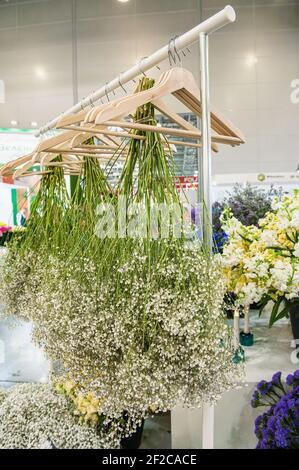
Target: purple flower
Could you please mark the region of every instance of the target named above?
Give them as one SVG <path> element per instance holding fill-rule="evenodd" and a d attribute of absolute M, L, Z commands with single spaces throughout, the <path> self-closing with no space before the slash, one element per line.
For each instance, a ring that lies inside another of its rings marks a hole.
<path fill-rule="evenodd" d="M 272 381 L 273 385 L 281 386 L 281 377 L 282 373 L 280 372 L 275 373 L 272 377 Z"/>
<path fill-rule="evenodd" d="M 287 448 L 288 448 L 288 443 L 290 436 L 289 437 L 290 431 L 288 428 L 284 428 L 279 422 L 279 424 L 275 433 L 275 440 L 277 441 L 278 447 Z"/>
<path fill-rule="evenodd" d="M 264 380 L 261 380 L 257 385 L 257 389 L 260 393 L 262 395 L 266 395 L 268 392 L 272 387 L 272 383 Z"/>
<path fill-rule="evenodd" d="M 257 390 L 255 390 L 252 396 L 251 403 L 252 408 L 255 408 L 259 406 L 259 394 Z"/>
<path fill-rule="evenodd" d="M 269 419 L 267 424 L 269 429 L 272 433 L 274 433 L 276 428 L 276 418 L 273 416 L 272 415 Z"/>
<path fill-rule="evenodd" d="M 253 393 L 252 402 L 257 406 L 267 406 L 260 401 L 260 397 L 270 392 L 274 385 L 278 386 L 284 394 L 281 398 L 276 396 L 277 402 L 266 410 L 263 414 L 256 418 L 255 423 L 255 434 L 258 440 L 257 449 L 294 448 L 299 449 L 299 373 L 297 370 L 294 374 L 290 374 L 287 378 L 287 383 L 293 387 L 288 391 L 284 390 L 280 371 L 273 375 L 271 382 L 261 381 L 257 386 L 257 390 Z M 274 399 L 274 394 L 271 395 Z"/>
<path fill-rule="evenodd" d="M 294 376 L 291 374 L 289 374 L 286 379 L 286 381 L 287 385 L 291 386 L 293 384 L 294 380 Z"/>
<path fill-rule="evenodd" d="M 299 380 L 299 370 L 296 370 L 294 373 L 294 378 L 297 380 Z"/>

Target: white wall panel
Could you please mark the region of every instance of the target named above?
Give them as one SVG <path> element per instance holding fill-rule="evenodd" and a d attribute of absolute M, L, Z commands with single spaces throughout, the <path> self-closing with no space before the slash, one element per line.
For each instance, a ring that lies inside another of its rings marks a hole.
<path fill-rule="evenodd" d="M 290 81 L 299 77 L 299 0 L 230 0 L 237 12 L 236 23 L 214 34 L 210 40 L 211 74 L 211 98 L 214 104 L 245 132 L 247 144 L 237 149 L 221 147 L 221 154 L 214 159 L 214 169 L 217 173 L 271 171 L 291 171 L 299 160 L 297 149 L 299 142 L 299 106 L 290 102 Z M 18 120 L 21 127 L 27 127 L 33 119 L 40 124 L 56 115 L 72 104 L 72 17 L 71 0 L 10 0 L 9 5 L 6 1 L 0 0 L 0 80 L 4 80 L 6 91 L 6 103 L 0 103 L 0 127 L 8 127 L 12 119 Z M 227 0 L 132 0 L 123 4 L 115 0 L 77 0 L 78 66 L 79 97 L 84 97 L 88 93 L 169 41 L 170 37 L 188 30 L 199 22 L 201 2 L 204 17 L 208 17 L 223 7 Z M 192 47 L 192 53 L 184 61 L 184 66 L 190 69 L 198 79 L 199 64 L 198 45 Z M 37 71 L 40 67 L 44 71 L 44 78 L 39 77 Z M 174 103 L 176 111 L 183 111 L 182 105 Z M 152 75 L 159 76 L 159 72 L 155 70 Z M 163 71 L 167 66 L 167 61 L 162 66 Z"/>
<path fill-rule="evenodd" d="M 247 140 L 246 144 L 237 150 L 222 147 L 220 158 L 215 159 L 213 167 L 216 173 L 233 173 L 269 171 L 294 171 L 299 163 L 299 105 L 292 104 L 290 98 L 291 90 L 290 85 L 292 80 L 299 77 L 299 1 L 277 0 L 231 1 L 237 12 L 237 25 L 222 30 L 213 35 L 210 42 L 211 58 L 211 98 L 215 105 L 227 113 L 233 122 L 242 129 Z M 223 7 L 227 2 L 219 0 L 203 0 L 204 17 L 208 17 L 217 8 Z"/>

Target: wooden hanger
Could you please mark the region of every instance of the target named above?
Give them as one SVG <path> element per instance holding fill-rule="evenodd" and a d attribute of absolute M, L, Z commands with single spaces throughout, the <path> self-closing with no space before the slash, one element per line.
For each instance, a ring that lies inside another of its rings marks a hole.
<path fill-rule="evenodd" d="M 93 108 L 87 111 L 80 112 L 75 115 L 62 117 L 58 122 L 56 127 L 58 128 L 71 129 L 76 128 L 78 131 L 78 127 L 68 127 L 74 124 L 82 123 L 85 130 L 88 128 L 84 124 L 92 123 L 95 118 L 100 115 L 106 110 L 110 109 L 111 107 L 115 108 L 121 104 L 125 103 L 129 97 L 122 97 L 117 100 L 109 102 Z M 189 130 L 196 133 L 198 129 L 169 108 L 162 100 L 157 99 L 151 103 L 163 114 L 169 118 L 180 127 L 186 130 Z M 164 84 L 167 80 L 171 70 L 168 70 L 163 73 L 159 81 L 159 85 Z M 191 144 L 175 141 L 177 142 L 169 142 L 175 145 L 197 147 L 202 147 L 198 144 Z M 215 152 L 219 151 L 217 146 L 214 142 L 212 148 Z M 127 134 L 122 137 L 129 137 L 129 135 Z M 122 115 L 117 117 L 124 117 Z M 141 94 L 144 92 L 138 92 Z"/>
<path fill-rule="evenodd" d="M 45 140 L 38 144 L 34 155 L 32 159 L 33 163 L 39 162 L 44 165 L 46 165 L 58 155 L 61 149 L 70 151 L 74 145 L 77 146 L 83 143 L 90 137 L 94 135 L 100 139 L 104 144 L 110 148 L 118 149 L 121 141 L 116 138 L 115 139 L 110 137 L 108 138 L 102 135 L 98 132 L 94 133 L 76 132 L 63 132 L 63 133 Z M 56 151 L 52 152 L 53 147 Z"/>
<path fill-rule="evenodd" d="M 13 174 L 14 179 L 17 179 L 26 174 L 27 176 L 29 175 L 42 174 L 48 170 L 40 170 L 36 172 L 32 171 L 33 172 L 28 172 L 29 168 L 33 168 L 35 166 L 43 167 L 44 165 L 42 159 L 40 159 L 41 161 L 39 162 L 35 161 L 34 163 L 31 158 L 30 158 L 20 166 L 15 166 L 15 170 L 12 172 Z M 59 166 L 63 166 L 67 168 L 68 168 L 73 165 L 78 163 L 75 156 L 66 155 L 62 155 L 62 162 L 56 162 L 58 167 Z M 54 158 L 61 153 L 57 153 L 52 157 Z"/>
<path fill-rule="evenodd" d="M 75 124 L 83 123 L 85 124 L 94 122 L 96 116 L 98 112 L 103 111 L 108 108 L 112 105 L 113 106 L 120 101 L 124 101 L 129 97 L 125 96 L 116 100 L 107 102 L 92 108 L 88 110 L 84 110 L 77 113 L 73 115 L 64 116 L 60 118 L 55 128 L 64 128 L 65 126 L 69 126 Z M 167 79 L 167 75 L 169 74 L 169 70 L 168 70 L 162 74 L 159 81 L 161 82 Z"/>
<path fill-rule="evenodd" d="M 112 121 L 115 119 L 119 119 L 133 112 L 137 107 L 150 101 L 161 113 L 167 116 L 184 130 L 188 130 L 192 133 L 183 132 L 180 136 L 201 139 L 201 135 L 196 127 L 186 121 L 174 112 L 162 101 L 161 97 L 169 94 L 173 94 L 191 110 L 201 117 L 200 92 L 192 74 L 184 69 L 180 68 L 175 68 L 169 70 L 162 75 L 157 85 L 147 90 L 130 95 L 94 108 L 87 112 L 78 113 L 78 117 L 71 116 L 63 118 L 58 122 L 57 127 L 62 127 L 66 129 L 78 129 L 78 127 L 69 125 L 70 123 L 81 120 L 83 124 L 82 129 L 87 130 L 89 126 L 84 125 L 93 121 L 96 125 L 101 124 L 109 127 L 113 125 L 123 126 L 121 121 Z M 244 142 L 244 138 L 240 131 L 235 128 L 217 112 L 214 109 L 211 114 L 211 118 L 212 128 L 221 136 L 212 135 L 213 146 L 213 150 L 218 150 L 214 142 L 229 144 L 233 146 L 238 145 Z M 132 123 L 130 129 L 141 129 L 137 123 Z M 169 129 L 168 135 L 179 135 L 181 134 Z M 161 128 L 160 132 L 167 132 Z M 153 132 L 159 130 L 152 128 Z"/>
<path fill-rule="evenodd" d="M 97 136 L 103 144 L 92 148 L 100 152 L 95 155 L 101 157 L 102 146 L 107 146 L 106 156 L 111 147 L 118 147 L 124 138 L 132 138 L 144 140 L 145 136 L 132 134 L 133 129 L 145 130 L 159 132 L 164 136 L 168 135 L 186 138 L 190 138 L 196 142 L 186 142 L 174 140 L 166 140 L 170 144 L 195 147 L 201 147 L 201 133 L 197 128 L 174 112 L 164 103 L 162 98 L 167 95 L 172 94 L 193 112 L 197 115 L 201 116 L 200 92 L 192 74 L 183 68 L 173 68 L 162 74 L 158 83 L 148 90 L 142 91 L 93 108 L 88 111 L 83 111 L 73 116 L 67 116 L 59 120 L 57 127 L 67 129 L 67 131 L 41 142 L 30 156 L 31 162 L 26 155 L 17 162 L 10 162 L 14 165 L 23 165 L 15 172 L 19 174 L 40 159 L 45 165 L 55 158 L 56 151 L 62 150 L 66 160 L 76 156 L 80 159 L 81 145 L 91 136 Z M 216 134 L 212 136 L 213 150 L 217 149 L 216 142 L 229 144 L 233 146 L 246 142 L 241 132 L 212 107 L 211 116 L 211 126 Z M 158 127 L 147 124 L 122 121 L 124 117 L 130 115 L 138 106 L 151 102 L 159 111 L 178 125 L 180 129 Z M 121 132 L 110 130 L 112 126 L 121 128 Z M 7 167 L 0 170 L 0 174 L 11 169 Z M 82 123 L 82 126 L 73 126 L 74 123 Z M 70 153 L 74 147 L 74 154 Z M 86 151 L 90 150 L 84 146 Z"/>
<path fill-rule="evenodd" d="M 161 76 L 158 84 L 147 90 L 120 99 L 107 105 L 96 108 L 92 110 L 85 120 L 92 120 L 96 125 L 128 115 L 138 107 L 149 102 L 153 102 L 171 94 L 181 101 L 184 105 L 201 117 L 200 91 L 192 74 L 188 71 L 180 67 L 177 67 L 169 70 Z M 230 136 L 239 139 L 241 144 L 245 142 L 243 134 L 213 108 L 211 114 L 211 128 L 221 135 Z"/>
<path fill-rule="evenodd" d="M 13 160 L 3 165 L 0 169 L 0 176 L 12 175 L 11 174 L 13 169 L 31 160 L 33 153 L 30 153 Z"/>

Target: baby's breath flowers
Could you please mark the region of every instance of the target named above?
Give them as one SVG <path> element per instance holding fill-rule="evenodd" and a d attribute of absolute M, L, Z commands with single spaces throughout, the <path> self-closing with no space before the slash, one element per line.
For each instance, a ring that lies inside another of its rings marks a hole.
<path fill-rule="evenodd" d="M 147 414 L 150 406 L 162 411 L 171 410 L 175 405 L 198 406 L 204 401 L 214 401 L 227 389 L 233 386 L 236 380 L 237 367 L 232 362 L 233 349 L 229 330 L 222 315 L 223 283 L 217 263 L 211 262 L 198 250 L 174 246 L 168 241 L 168 257 L 157 264 L 152 272 L 148 273 L 148 258 L 137 248 L 127 261 L 116 264 L 112 273 L 100 283 L 94 282 L 97 277 L 97 266 L 89 259 L 72 261 L 50 258 L 47 264 L 36 261 L 36 268 L 27 279 L 23 309 L 23 315 L 35 325 L 33 335 L 36 342 L 43 347 L 50 358 L 61 360 L 73 381 L 81 386 L 81 393 L 92 393 L 94 399 L 100 399 L 103 414 L 113 419 L 120 417 L 125 410 L 134 422 Z"/>
<path fill-rule="evenodd" d="M 222 314 L 224 286 L 220 267 L 216 261 L 206 256 L 198 240 L 187 243 L 183 236 L 177 239 L 171 231 L 168 238 L 134 237 L 99 238 L 95 232 L 99 204 L 109 202 L 116 207 L 120 196 L 127 197 L 129 214 L 135 202 L 145 207 L 147 228 L 150 224 L 149 215 L 152 203 L 181 204 L 174 182 L 174 168 L 172 156 L 167 151 L 167 143 L 160 134 L 135 130 L 144 138 L 131 140 L 122 174 L 113 193 L 95 157 L 85 157 L 74 197 L 70 201 L 66 198 L 62 180 L 58 178 L 53 189 L 52 180 L 48 181 L 51 191 L 41 193 L 33 217 L 41 216 L 47 227 L 44 233 L 42 224 L 29 224 L 25 238 L 26 244 L 19 250 L 9 246 L 9 254 L 1 273 L 0 286 L 7 311 L 32 322 L 34 341 L 44 349 L 50 359 L 61 361 L 71 381 L 76 384 L 75 401 L 83 419 L 90 423 L 97 420 L 95 403 L 100 404 L 101 413 L 105 418 L 105 427 L 116 441 L 123 430 L 127 436 L 134 431 L 150 410 L 167 411 L 179 404 L 192 407 L 217 400 L 224 391 L 234 386 L 239 377 L 239 367 L 233 363 L 233 348 L 230 331 Z M 154 106 L 146 105 L 137 110 L 134 120 L 155 125 Z M 150 88 L 154 82 L 144 77 L 139 85 L 139 91 Z M 55 226 L 48 224 L 53 210 Z M 59 193 L 56 186 L 60 184 L 63 190 Z M 126 217 L 127 228 L 130 222 Z"/>
<path fill-rule="evenodd" d="M 42 448 L 49 444 L 60 449 L 99 449 L 107 447 L 117 447 L 114 436 L 110 434 L 101 435 L 92 427 L 79 424 L 73 413 L 69 403 L 65 397 L 46 384 L 22 384 L 9 389 L 5 395 L 4 399 L 0 399 L 0 449 L 33 449 Z"/>
<path fill-rule="evenodd" d="M 4 400 L 7 394 L 7 391 L 3 389 L 0 389 L 0 403 Z"/>

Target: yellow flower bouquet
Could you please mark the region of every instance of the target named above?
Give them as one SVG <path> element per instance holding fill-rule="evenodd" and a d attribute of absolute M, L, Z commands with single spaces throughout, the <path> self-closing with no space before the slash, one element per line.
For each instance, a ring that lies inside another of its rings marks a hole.
<path fill-rule="evenodd" d="M 270 300 L 274 302 L 269 325 L 272 326 L 274 322 L 288 315 L 290 307 L 299 304 L 299 191 L 297 190 L 291 195 L 287 195 L 280 199 L 275 199 L 272 206 L 272 211 L 267 213 L 265 217 L 259 220 L 259 226 L 245 226 L 227 211 L 222 215 L 223 229 L 228 234 L 228 242 L 224 247 L 223 252 L 220 256 L 226 281 L 227 290 L 236 294 L 236 304 L 245 306 L 254 303 L 259 303 L 261 312 Z"/>

